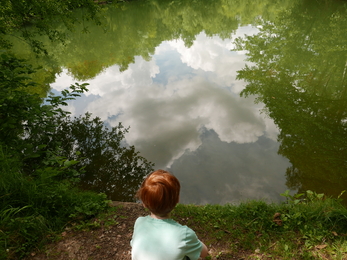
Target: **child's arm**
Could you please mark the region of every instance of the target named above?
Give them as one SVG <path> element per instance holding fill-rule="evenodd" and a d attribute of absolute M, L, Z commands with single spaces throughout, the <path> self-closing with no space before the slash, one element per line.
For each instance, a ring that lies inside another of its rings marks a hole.
<path fill-rule="evenodd" d="M 202 250 L 200 255 L 200 259 L 204 259 L 208 254 L 208 249 L 206 245 L 202 242 L 200 241 L 202 245 Z"/>

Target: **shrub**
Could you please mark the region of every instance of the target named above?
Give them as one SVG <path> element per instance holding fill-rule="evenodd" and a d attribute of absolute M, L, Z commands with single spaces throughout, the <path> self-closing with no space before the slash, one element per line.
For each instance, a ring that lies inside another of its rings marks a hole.
<path fill-rule="evenodd" d="M 67 101 L 77 97 L 86 90 L 86 84 L 76 84 L 63 91 L 60 96 L 49 95 L 45 102 L 39 96 L 28 91 L 36 83 L 31 81 L 30 74 L 36 70 L 8 53 L 3 53 L 0 57 L 0 197 L 0 255 L 10 259 L 23 257 L 35 247 L 46 241 L 49 234 L 60 230 L 68 223 L 74 221 L 81 221 L 91 218 L 108 207 L 107 195 L 79 189 L 77 185 L 81 178 L 89 180 L 88 185 L 97 184 L 97 191 L 108 191 L 119 192 L 124 197 L 129 196 L 152 167 L 151 163 L 139 156 L 134 147 L 127 147 L 123 139 L 127 130 L 120 124 L 110 130 L 105 127 L 99 118 L 92 118 L 89 113 L 82 117 L 73 119 L 69 117 L 69 113 L 63 110 L 62 106 L 67 105 Z M 107 188 L 99 187 L 102 182 L 107 183 Z"/>

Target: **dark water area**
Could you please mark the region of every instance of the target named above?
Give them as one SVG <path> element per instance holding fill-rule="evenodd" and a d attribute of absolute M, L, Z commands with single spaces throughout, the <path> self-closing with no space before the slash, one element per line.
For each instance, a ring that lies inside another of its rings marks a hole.
<path fill-rule="evenodd" d="M 288 189 L 293 193 L 310 190 L 336 197 L 347 188 L 347 95 L 346 80 L 347 58 L 347 8 L 343 1 L 236 1 L 220 0 L 215 1 L 137 1 L 104 7 L 100 27 L 91 22 L 87 24 L 88 33 L 75 30 L 65 45 L 49 45 L 48 50 L 51 58 L 41 61 L 46 70 L 56 73 L 54 81 L 51 85 L 52 91 L 57 93 L 75 82 L 89 82 L 89 91 L 68 105 L 73 117 L 88 112 L 99 117 L 109 126 L 116 126 L 120 121 L 125 126 L 131 126 L 125 141 L 130 145 L 134 145 L 141 155 L 155 164 L 155 168 L 167 169 L 179 178 L 182 184 L 181 203 L 210 204 L 236 203 L 243 200 L 258 199 L 275 202 L 282 201 L 281 193 Z M 30 57 L 28 49 L 18 47 L 18 53 Z"/>

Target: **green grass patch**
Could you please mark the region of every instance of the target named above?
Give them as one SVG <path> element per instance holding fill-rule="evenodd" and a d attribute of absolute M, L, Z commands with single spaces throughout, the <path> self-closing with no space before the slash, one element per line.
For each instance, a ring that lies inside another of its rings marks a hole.
<path fill-rule="evenodd" d="M 341 203 L 339 199 L 326 198 L 323 194 L 317 194 L 308 190 L 301 198 L 289 198 L 286 193 L 282 194 L 288 197 L 288 202 L 279 204 L 271 204 L 260 201 L 249 201 L 236 205 L 207 205 L 203 206 L 185 205 L 178 205 L 171 216 L 179 222 L 183 223 L 195 230 L 200 238 L 207 246 L 220 245 L 231 253 L 242 251 L 252 253 L 254 259 L 347 259 L 346 247 L 347 225 L 347 210 Z"/>

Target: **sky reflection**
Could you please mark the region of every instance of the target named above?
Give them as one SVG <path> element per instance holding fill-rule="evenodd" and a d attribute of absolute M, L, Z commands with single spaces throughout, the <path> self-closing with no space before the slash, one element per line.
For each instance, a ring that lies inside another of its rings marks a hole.
<path fill-rule="evenodd" d="M 126 137 L 128 143 L 135 146 L 146 159 L 155 163 L 155 167 L 171 170 L 182 181 L 182 191 L 181 202 L 186 203 L 225 203 L 248 199 L 262 198 L 278 202 L 280 193 L 286 190 L 284 173 L 290 162 L 277 154 L 278 144 L 276 140 L 278 131 L 272 120 L 260 113 L 261 105 L 255 105 L 252 98 L 240 98 L 239 93 L 245 86 L 244 82 L 236 80 L 236 71 L 245 66 L 244 53 L 230 51 L 233 47 L 231 39 L 223 40 L 218 37 L 209 38 L 202 32 L 190 48 L 185 47 L 182 40 L 161 43 L 149 62 L 140 57 L 136 57 L 135 61 L 125 72 L 119 72 L 119 66 L 112 66 L 90 81 L 89 92 L 71 103 L 68 109 L 76 116 L 88 111 L 115 127 L 120 120 L 124 126 L 132 127 Z M 51 86 L 56 90 L 61 90 L 76 81 L 64 71 Z M 258 30 L 252 26 L 240 28 L 233 37 L 254 33 Z"/>

